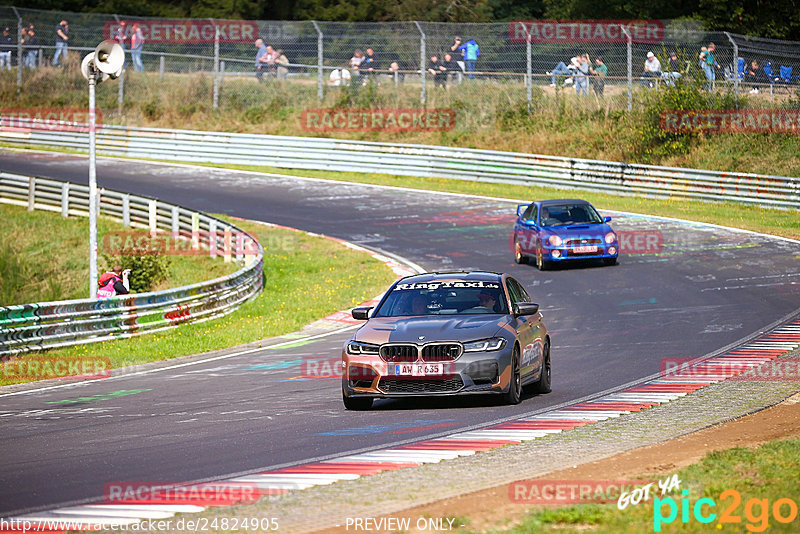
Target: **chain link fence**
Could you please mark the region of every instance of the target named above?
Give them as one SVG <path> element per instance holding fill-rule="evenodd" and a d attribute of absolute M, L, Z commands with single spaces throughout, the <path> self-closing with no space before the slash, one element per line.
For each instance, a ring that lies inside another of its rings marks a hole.
<path fill-rule="evenodd" d="M 605 35 L 542 36 L 530 22 L 456 24 L 452 23 L 408 22 L 361 23 L 132 18 L 126 16 L 48 11 L 0 6 L 0 27 L 9 29 L 10 43 L 0 43 L 0 76 L 15 77 L 19 91 L 25 92 L 27 83 L 46 83 L 48 77 L 36 73 L 53 68 L 59 22 L 68 20 L 69 36 L 67 57 L 60 66 L 77 71 L 81 58 L 103 40 L 117 38 L 126 47 L 126 70 L 115 91 L 119 112 L 125 108 L 126 99 L 147 97 L 150 93 L 175 87 L 190 87 L 191 92 L 178 103 L 188 112 L 195 106 L 248 108 L 292 101 L 299 109 L 317 106 L 346 107 L 416 106 L 429 107 L 478 94 L 529 107 L 540 96 L 574 94 L 593 99 L 608 108 L 630 109 L 634 92 L 662 84 L 672 84 L 677 77 L 708 78 L 708 90 L 768 94 L 770 105 L 780 105 L 800 87 L 800 43 L 750 37 L 722 32 L 708 32 L 666 21 L 652 21 L 661 32 L 643 39 L 628 24 L 608 25 Z M 701 47 L 714 43 L 714 65 L 701 66 Z M 656 75 L 645 73 L 648 53 L 652 53 L 661 66 Z M 267 61 L 258 63 L 256 39 L 262 39 L 269 52 Z M 586 57 L 588 71 L 580 69 L 581 55 Z"/>

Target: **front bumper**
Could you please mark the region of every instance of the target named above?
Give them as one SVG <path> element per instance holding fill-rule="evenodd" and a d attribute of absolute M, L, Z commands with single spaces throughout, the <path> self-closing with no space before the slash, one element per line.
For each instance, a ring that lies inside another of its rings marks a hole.
<path fill-rule="evenodd" d="M 584 252 L 578 252 L 575 250 L 577 246 L 545 246 L 543 249 L 543 257 L 546 261 L 555 262 L 571 260 L 590 259 L 604 259 L 617 258 L 619 253 L 619 246 L 617 242 L 610 244 L 597 245 L 597 251 L 588 253 Z"/>
<path fill-rule="evenodd" d="M 343 352 L 342 358 L 344 369 L 342 382 L 344 395 L 358 397 L 387 398 L 424 396 L 441 396 L 486 393 L 503 393 L 507 391 L 510 383 L 511 372 L 510 368 L 513 342 L 500 350 L 488 352 L 470 352 L 464 353 L 454 361 L 442 362 L 445 372 L 441 375 L 418 376 L 396 375 L 394 371 L 395 363 L 383 361 L 379 356 L 353 355 Z"/>

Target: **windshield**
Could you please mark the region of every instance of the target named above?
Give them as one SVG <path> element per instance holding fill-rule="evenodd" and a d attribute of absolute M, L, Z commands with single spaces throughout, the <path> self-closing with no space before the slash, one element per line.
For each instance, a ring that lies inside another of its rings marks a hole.
<path fill-rule="evenodd" d="M 391 317 L 437 315 L 492 314 L 507 314 L 506 300 L 500 282 L 480 281 L 446 280 L 415 283 L 403 283 L 396 285 L 372 317 Z"/>
<path fill-rule="evenodd" d="M 603 220 L 592 206 L 588 204 L 560 204 L 558 205 L 548 205 L 541 208 L 541 226 L 554 226 L 602 223 Z"/>

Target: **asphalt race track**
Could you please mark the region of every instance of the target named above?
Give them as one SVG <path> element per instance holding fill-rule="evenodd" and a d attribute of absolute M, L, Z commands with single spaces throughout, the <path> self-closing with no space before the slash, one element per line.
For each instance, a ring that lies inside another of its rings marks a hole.
<path fill-rule="evenodd" d="M 543 409 L 612 388 L 658 372 L 663 358 L 697 357 L 722 349 L 796 310 L 800 305 L 800 244 L 748 233 L 634 216 L 614 216 L 614 229 L 658 237 L 658 248 L 622 255 L 618 266 L 583 265 L 541 273 L 532 266 L 514 264 L 508 240 L 516 208 L 511 202 L 405 190 L 119 160 L 100 159 L 97 178 L 102 187 L 153 196 L 197 209 L 276 223 L 333 236 L 403 256 L 430 270 L 477 269 L 509 272 L 522 281 L 542 307 L 553 342 L 553 393 L 526 397 L 518 407 L 501 406 L 489 399 L 378 401 L 370 412 L 345 412 L 337 379 L 294 379 L 305 374 L 310 362 L 335 362 L 350 332 L 341 332 L 300 345 L 288 346 L 140 375 L 118 377 L 62 388 L 0 397 L 0 517 L 100 498 L 105 484 L 114 481 L 185 481 L 215 478 L 420 438 Z M 0 151 L 0 170 L 87 183 L 87 161 L 84 157 Z M 91 401 L 71 402 L 78 397 L 92 397 Z"/>

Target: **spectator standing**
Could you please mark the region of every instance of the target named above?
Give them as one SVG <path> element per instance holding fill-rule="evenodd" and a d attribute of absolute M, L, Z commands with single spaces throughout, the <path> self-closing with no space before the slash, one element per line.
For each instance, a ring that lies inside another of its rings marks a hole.
<path fill-rule="evenodd" d="M 707 82 L 706 87 L 705 85 L 706 90 L 711 90 L 716 77 L 715 69 L 719 69 L 720 67 L 714 56 L 715 48 L 715 44 L 711 41 L 708 45 L 705 55 L 705 62 L 703 67 Z"/>
<path fill-rule="evenodd" d="M 352 78 L 352 83 L 356 84 L 356 78 L 360 83 L 364 83 L 363 76 L 360 72 L 360 65 L 364 62 L 365 58 L 364 53 L 359 49 L 355 49 L 353 55 L 349 62 L 350 70 L 359 76 Z"/>
<path fill-rule="evenodd" d="M 261 38 L 259 38 L 253 43 L 257 49 L 257 52 L 255 62 L 255 66 L 256 76 L 259 82 L 263 82 L 263 75 L 265 71 L 267 73 L 269 57 L 268 49 Z"/>
<path fill-rule="evenodd" d="M 576 94 L 586 96 L 588 95 L 589 78 L 590 66 L 589 58 L 588 54 L 578 56 L 578 69 L 575 74 L 574 81 Z"/>
<path fill-rule="evenodd" d="M 127 23 L 123 19 L 119 24 L 114 34 L 113 38 L 118 44 L 124 48 L 126 44 L 128 38 L 127 31 Z"/>
<path fill-rule="evenodd" d="M 22 41 L 26 48 L 23 65 L 32 68 L 36 68 L 37 64 L 37 49 L 34 47 L 38 46 L 38 38 L 36 35 L 33 23 L 28 25 L 27 29 L 23 29 L 23 33 L 24 37 Z"/>
<path fill-rule="evenodd" d="M 656 83 L 654 80 L 661 79 L 662 69 L 660 62 L 651 50 L 650 50 L 647 54 L 647 58 L 644 63 L 644 67 L 642 75 L 642 85 L 653 88 Z"/>
<path fill-rule="evenodd" d="M 592 80 L 593 84 L 593 90 L 597 96 L 602 97 L 604 93 L 605 79 L 608 73 L 607 65 L 606 67 L 601 56 L 597 56 L 595 59 L 595 67 L 590 67 L 590 71 L 593 76 Z"/>
<path fill-rule="evenodd" d="M 0 37 L 0 69 L 11 70 L 11 57 L 13 46 L 13 39 L 10 33 L 10 27 L 4 27 L 2 34 Z"/>
<path fill-rule="evenodd" d="M 389 75 L 396 84 L 402 83 L 404 80 L 404 73 L 400 72 L 400 67 L 398 61 L 392 61 L 390 65 L 388 70 L 390 71 Z"/>
<path fill-rule="evenodd" d="M 135 71 L 140 72 L 144 71 L 141 55 L 144 43 L 144 38 L 139 23 L 137 22 L 132 25 L 131 30 L 130 44 L 131 56 L 134 68 Z"/>
<path fill-rule="evenodd" d="M 456 36 L 454 40 L 454 45 L 450 47 L 452 51 L 460 50 L 465 64 L 465 70 L 470 80 L 475 80 L 475 75 L 477 60 L 480 54 L 479 46 L 475 40 L 471 39 L 462 44 L 462 40 L 460 36 Z"/>
<path fill-rule="evenodd" d="M 276 57 L 274 61 L 277 68 L 277 79 L 287 79 L 289 70 L 288 68 L 289 60 L 285 55 L 283 50 L 277 50 L 275 53 Z"/>
<path fill-rule="evenodd" d="M 53 59 L 53 66 L 59 66 L 61 57 L 66 59 L 68 50 L 69 33 L 69 29 L 67 20 L 61 20 L 55 31 L 56 34 L 55 51 Z"/>

